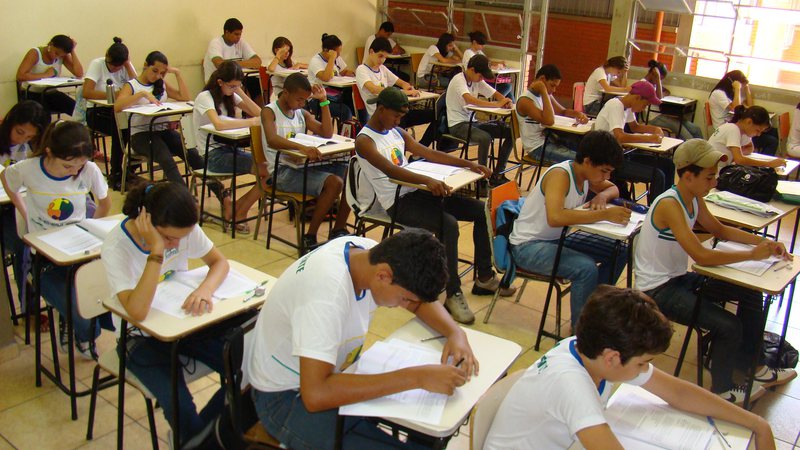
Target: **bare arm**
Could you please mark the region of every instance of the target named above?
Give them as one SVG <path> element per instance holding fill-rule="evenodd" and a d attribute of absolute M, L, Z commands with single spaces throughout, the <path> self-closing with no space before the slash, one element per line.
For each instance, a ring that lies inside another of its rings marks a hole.
<path fill-rule="evenodd" d="M 577 432 L 576 436 L 586 450 L 624 450 L 624 448 L 616 437 L 608 424 L 601 424 L 582 429 Z"/>
<path fill-rule="evenodd" d="M 261 66 L 262 62 L 261 58 L 257 55 L 255 55 L 250 58 L 246 60 L 240 61 L 237 63 L 244 68 L 257 69 Z"/>
<path fill-rule="evenodd" d="M 752 143 L 742 148 L 743 147 L 727 146 L 728 150 L 733 154 L 733 163 L 740 165 L 744 165 L 758 167 L 768 167 L 777 168 L 786 164 L 786 160 L 782 158 L 778 158 L 767 160 L 758 159 L 747 156 L 749 154 L 753 152 Z M 751 150 L 746 153 L 744 152 L 744 148 Z"/>
<path fill-rule="evenodd" d="M 25 55 L 17 70 L 16 77 L 17 81 L 33 81 L 41 79 L 53 77 L 58 75 L 55 69 L 51 67 L 44 72 L 38 73 L 31 72 L 38 59 L 37 53 L 35 49 L 30 49 Z"/>
<path fill-rule="evenodd" d="M 547 224 L 551 227 L 561 227 L 582 224 L 594 223 L 604 219 L 618 223 L 627 223 L 630 216 L 630 211 L 618 206 L 602 209 L 568 209 L 564 207 L 564 200 L 570 185 L 569 175 L 565 170 L 550 170 L 544 176 L 541 187 L 544 192 Z"/>
<path fill-rule="evenodd" d="M 112 204 L 112 200 L 110 195 L 107 195 L 106 197 L 98 200 L 96 209 L 93 217 L 98 218 L 107 217 L 110 211 Z"/>
<path fill-rule="evenodd" d="M 173 99 L 180 101 L 189 101 L 191 98 L 190 92 L 181 74 L 180 70 L 176 67 L 170 66 L 167 70 L 168 73 L 172 73 L 174 74 L 178 84 L 178 88 L 177 90 L 169 83 L 164 80 L 164 82 L 168 96 Z"/>
<path fill-rule="evenodd" d="M 543 82 L 537 81 L 530 88 L 542 97 L 542 109 L 539 109 L 533 101 L 527 97 L 520 97 L 516 106 L 517 111 L 522 115 L 540 123 L 545 126 L 552 126 L 555 122 L 554 116 L 555 116 L 554 106 L 545 86 Z"/>
<path fill-rule="evenodd" d="M 611 93 L 626 93 L 630 91 L 630 88 L 626 86 L 621 86 L 609 84 L 606 79 L 599 79 L 599 83 L 603 91 Z"/>
<path fill-rule="evenodd" d="M 160 102 L 153 96 L 151 92 L 143 91 L 134 94 L 130 84 L 126 83 L 117 94 L 114 104 L 114 111 L 118 113 L 129 107 L 130 107 L 138 103 L 140 99 L 147 99 L 150 103 L 159 104 Z"/>
<path fill-rule="evenodd" d="M 473 373 L 477 374 L 479 369 L 478 361 L 472 351 L 465 333 L 455 322 L 446 310 L 443 305 L 437 302 L 415 304 L 413 308 L 410 304 L 408 310 L 414 313 L 424 322 L 447 339 L 441 358 L 441 364 L 447 364 L 449 359 L 451 364 L 458 365 L 464 370 L 468 380 Z"/>
<path fill-rule="evenodd" d="M 662 141 L 662 137 L 655 134 L 646 133 L 648 134 L 627 133 L 621 128 L 616 128 L 611 132 L 620 144 L 633 143 L 659 143 Z"/>
<path fill-rule="evenodd" d="M 66 68 L 74 75 L 78 78 L 82 78 L 84 75 L 84 70 L 76 52 L 77 43 L 76 42 L 71 53 L 64 56 L 63 63 Z"/>
<path fill-rule="evenodd" d="M 507 98 L 501 96 L 502 100 L 498 99 L 492 100 L 484 100 L 474 96 L 470 93 L 466 93 L 462 95 L 464 99 L 467 104 L 472 105 L 484 107 L 493 107 L 500 108 L 510 106 L 511 100 Z"/>

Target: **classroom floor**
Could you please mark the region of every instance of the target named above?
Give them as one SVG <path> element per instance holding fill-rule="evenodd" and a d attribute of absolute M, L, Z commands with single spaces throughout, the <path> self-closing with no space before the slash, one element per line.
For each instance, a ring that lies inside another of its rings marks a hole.
<path fill-rule="evenodd" d="M 89 401 L 88 397 L 78 398 L 78 421 L 70 420 L 68 397 L 45 378 L 41 387 L 34 385 L 34 348 L 24 345 L 22 326 L 16 326 L 15 331 L 19 345 L 19 354 L 0 364 L 0 449 L 99 449 L 114 448 L 116 444 L 116 388 L 101 391 L 98 401 L 93 441 L 85 441 Z M 536 330 L 542 313 L 546 284 L 529 282 L 519 304 L 508 301 L 499 301 L 487 325 L 482 322 L 492 297 L 471 295 L 471 276 L 463 279 L 463 291 L 477 318 L 472 328 L 515 341 L 523 347 L 522 353 L 510 369 L 511 372 L 527 368 L 555 343 L 545 338 L 539 353 L 533 350 Z M 223 234 L 218 225 L 208 224 L 203 229 L 225 256 L 277 277 L 296 259 L 296 251 L 275 241 L 269 251 L 265 249 L 266 226 L 262 223 L 262 231 L 255 242 L 251 234 L 231 239 L 230 234 Z M 796 381 L 770 392 L 755 405 L 753 411 L 768 419 L 773 428 L 778 450 L 790 450 L 796 447 L 800 429 L 800 381 Z M 145 405 L 140 393 L 128 388 L 125 406 L 125 447 L 129 449 L 150 449 L 150 442 Z M 386 337 L 410 318 L 411 314 L 404 310 L 379 308 L 371 325 L 367 345 Z M 686 328 L 675 324 L 675 334 L 669 350 L 655 360 L 656 367 L 672 373 Z M 209 375 L 191 384 L 196 404 L 203 405 L 216 389 L 217 380 Z M 90 387 L 94 362 L 76 357 L 76 368 L 78 389 Z M 472 238 L 471 225 L 461 224 L 460 253 L 466 259 L 472 259 Z M 696 382 L 696 354 L 694 342 L 690 348 L 680 377 Z M 277 216 L 274 232 L 294 240 L 294 230 L 285 212 Z M 463 426 L 460 433 L 450 441 L 448 449 L 469 449 L 469 426 Z M 800 318 L 796 311 L 789 324 L 787 339 L 796 346 L 800 345 Z M 768 329 L 779 333 L 785 311 L 774 304 L 770 313 Z M 160 447 L 167 450 L 167 423 L 159 409 L 156 416 Z M 113 334 L 104 331 L 98 342 L 98 351 L 102 353 L 115 345 Z M 43 335 L 43 365 L 53 365 L 47 338 Z M 120 212 L 123 196 L 112 191 L 113 213 Z M 788 243 L 791 237 L 790 225 L 781 228 L 781 240 Z M 564 304 L 564 336 L 569 329 L 569 306 Z M 59 353 L 63 375 L 67 378 L 65 354 Z M 552 329 L 556 313 L 550 308 L 548 326 Z M 319 236 L 321 241 L 327 234 L 327 228 L 323 225 Z M 373 231 L 368 236 L 380 240 L 380 231 Z M 707 388 L 711 376 L 706 372 L 704 379 Z M 624 273 L 618 284 L 623 286 L 626 282 Z M 793 224 L 793 214 L 783 224 Z M 210 208 L 218 207 L 212 198 Z"/>

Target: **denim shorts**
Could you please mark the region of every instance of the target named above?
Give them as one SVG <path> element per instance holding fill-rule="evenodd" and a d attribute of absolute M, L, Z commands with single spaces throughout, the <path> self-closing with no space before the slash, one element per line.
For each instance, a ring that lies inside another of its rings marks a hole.
<path fill-rule="evenodd" d="M 234 169 L 234 156 L 236 160 L 236 174 L 246 174 L 251 173 L 253 159 L 250 153 L 242 149 L 229 146 L 220 146 L 210 150 L 208 156 L 208 169 L 210 172 L 225 173 L 233 173 Z"/>
<path fill-rule="evenodd" d="M 308 169 L 306 187 L 306 194 L 315 196 L 319 196 L 321 192 L 326 179 L 330 176 L 334 175 L 344 179 L 348 166 L 344 163 L 331 163 L 317 166 Z M 282 191 L 286 192 L 303 193 L 303 169 L 297 169 L 283 165 L 278 167 L 277 188 Z"/>

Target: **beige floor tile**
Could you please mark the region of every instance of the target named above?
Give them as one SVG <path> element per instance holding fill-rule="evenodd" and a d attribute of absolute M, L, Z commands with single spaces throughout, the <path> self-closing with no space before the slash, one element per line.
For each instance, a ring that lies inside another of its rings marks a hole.
<path fill-rule="evenodd" d="M 2 375 L 2 395 L 0 395 L 0 411 L 4 411 L 11 408 L 52 392 L 56 389 L 54 385 L 48 381 L 43 380 L 42 387 L 35 387 L 34 375 L 35 354 L 33 348 L 29 346 L 21 346 L 19 356 L 0 365 L 0 372 Z"/>
<path fill-rule="evenodd" d="M 295 258 L 287 257 L 282 258 L 273 262 L 256 267 L 256 269 L 262 272 L 266 273 L 275 277 L 279 278 L 286 268 L 287 268 L 297 260 Z"/>
<path fill-rule="evenodd" d="M 209 386 L 193 394 L 194 401 L 199 413 L 218 389 L 214 386 Z M 168 431 L 170 430 L 169 424 L 163 413 L 163 410 L 158 409 L 155 414 L 157 434 L 162 441 L 167 442 Z M 140 425 L 149 431 L 148 420 L 145 416 L 137 420 Z"/>
<path fill-rule="evenodd" d="M 775 438 L 788 442 L 793 442 L 800 431 L 800 423 L 797 419 L 800 415 L 800 400 L 773 392 L 769 392 L 757 402 L 753 408 L 753 412 L 765 418 L 771 425 Z"/>
<path fill-rule="evenodd" d="M 454 437 L 448 442 L 447 449 L 450 450 L 470 450 L 470 445 L 469 436 L 466 434 L 460 433 Z"/>
<path fill-rule="evenodd" d="M 257 267 L 279 260 L 287 256 L 277 251 L 265 249 L 263 242 L 255 241 L 251 239 L 238 239 L 222 245 L 217 248 L 230 260 L 234 260 L 251 267 Z"/>
<path fill-rule="evenodd" d="M 147 428 L 136 422 L 131 422 L 123 427 L 123 445 L 125 449 L 133 449 L 150 450 L 152 449 L 150 432 Z M 102 436 L 96 436 L 90 441 L 84 441 L 86 443 L 76 448 L 82 450 L 99 450 L 116 448 L 117 440 L 117 434 L 116 429 Z M 158 439 L 159 449 L 167 450 L 169 447 L 166 441 Z"/>
<path fill-rule="evenodd" d="M 393 308 L 379 307 L 375 312 L 370 323 L 369 331 L 383 338 L 387 337 L 393 332 L 404 324 L 410 319 L 414 317 L 412 313 L 403 308 Z"/>
<path fill-rule="evenodd" d="M 509 374 L 522 370 L 525 370 L 538 360 L 544 353 L 536 351 L 532 349 L 525 350 L 514 362 L 509 368 L 508 371 Z"/>

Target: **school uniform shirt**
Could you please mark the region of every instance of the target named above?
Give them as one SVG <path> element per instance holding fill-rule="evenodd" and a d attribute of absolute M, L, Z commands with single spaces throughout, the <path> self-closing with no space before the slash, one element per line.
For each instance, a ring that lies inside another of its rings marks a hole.
<path fill-rule="evenodd" d="M 376 105 L 367 103 L 367 100 L 377 97 L 377 95 L 371 93 L 365 86 L 366 82 L 371 82 L 382 88 L 384 88 L 395 85 L 399 78 L 394 74 L 384 65 L 380 65 L 377 71 L 365 64 L 361 64 L 355 71 L 357 85 L 362 98 L 364 100 L 367 113 L 371 116 L 376 111 Z"/>
<path fill-rule="evenodd" d="M 203 60 L 204 80 L 207 81 L 216 69 L 212 61 L 214 57 L 219 57 L 225 60 L 231 60 L 236 59 L 247 60 L 257 55 L 250 45 L 243 39 L 232 45 L 227 45 L 222 36 L 217 36 L 210 41 L 205 55 Z"/>
<path fill-rule="evenodd" d="M 448 126 L 452 127 L 460 123 L 470 121 L 471 113 L 466 107 L 467 105 L 463 95 L 468 93 L 477 98 L 479 95 L 491 100 L 496 90 L 483 80 L 476 82 L 467 82 L 463 72 L 455 75 L 451 80 L 446 93 L 446 103 L 448 122 Z"/>
<path fill-rule="evenodd" d="M 105 240 L 101 249 L 101 259 L 105 267 L 108 281 L 112 295 L 116 295 L 121 292 L 132 290 L 136 287 L 144 271 L 150 252 L 143 249 L 140 242 L 136 242 L 125 227 L 127 222 L 132 219 L 126 218 L 116 227 L 111 230 Z M 165 249 L 163 254 L 164 260 L 159 271 L 162 275 L 170 271 L 188 271 L 188 260 L 201 258 L 208 254 L 214 246 L 213 242 L 207 237 L 199 226 L 195 225 L 190 233 L 180 240 L 177 248 Z M 115 314 L 114 319 L 117 330 L 121 329 L 119 320 Z M 182 304 L 185 299 L 174 299 Z"/>
<path fill-rule="evenodd" d="M 14 145 L 9 148 L 9 154 L 0 154 L 0 165 L 4 168 L 23 160 L 27 158 L 31 151 L 29 143 L 24 143 L 22 144 Z"/>
<path fill-rule="evenodd" d="M 376 37 L 373 33 L 367 37 L 364 48 L 364 54 L 361 63 L 363 64 L 367 64 L 367 60 L 369 53 L 369 49 Z M 397 46 L 396 41 L 390 38 L 387 38 L 393 50 Z"/>
<path fill-rule="evenodd" d="M 327 66 L 327 60 L 317 53 L 311 59 L 308 65 L 308 77 L 311 84 L 322 84 L 321 80 L 317 78 L 317 74 L 325 70 Z M 342 57 L 338 56 L 334 63 L 334 76 L 338 76 L 347 67 L 346 63 Z"/>
<path fill-rule="evenodd" d="M 405 144 L 402 136 L 396 128 L 381 133 L 365 125 L 359 133 L 359 136 L 366 136 L 373 141 L 379 154 L 397 166 L 404 167 L 409 163 L 405 156 Z M 361 169 L 366 176 L 376 194 L 377 199 L 385 211 L 394 204 L 397 185 L 389 180 L 386 174 L 374 166 L 367 160 L 356 153 Z M 401 197 L 416 189 L 405 186 L 401 188 Z"/>
<path fill-rule="evenodd" d="M 620 98 L 615 97 L 605 103 L 598 115 L 595 121 L 594 130 L 599 130 L 613 132 L 614 128 L 624 130 L 625 124 L 631 122 L 636 121 L 636 117 L 630 108 L 625 108 Z"/>
<path fill-rule="evenodd" d="M 166 125 L 172 120 L 169 116 L 158 117 L 153 120 L 149 117 L 138 114 L 132 114 L 130 118 L 131 132 L 131 136 L 143 132 L 149 132 L 151 123 L 153 124 L 152 129 L 154 131 L 162 130 L 166 129 Z M 143 84 L 137 79 L 132 79 L 126 83 L 131 86 L 132 92 L 132 96 L 143 91 L 153 93 L 154 84 Z M 160 96 L 156 97 L 158 101 L 162 102 L 166 101 L 168 97 L 165 85 L 164 90 Z M 128 107 L 139 105 L 147 105 L 151 103 L 145 98 L 140 98 L 137 102 Z"/>
<path fill-rule="evenodd" d="M 270 102 L 275 102 L 282 91 L 285 82 L 286 76 L 271 75 L 270 80 L 272 87 L 272 91 L 270 99 Z M 284 65 L 278 64 L 274 72 L 285 72 L 290 71 Z"/>
<path fill-rule="evenodd" d="M 468 63 L 472 57 L 478 54 L 486 56 L 482 50 L 475 51 L 470 48 L 468 48 L 463 52 L 462 57 L 462 64 L 465 70 L 468 64 Z"/>
<path fill-rule="evenodd" d="M 545 202 L 545 197 L 542 187 L 543 182 L 550 172 L 556 170 L 564 170 L 569 176 L 569 186 L 564 201 L 564 209 L 572 209 L 582 205 L 586 202 L 589 187 L 588 180 L 584 180 L 582 186 L 577 186 L 574 170 L 572 166 L 573 161 L 567 160 L 552 166 L 547 170 L 537 183 L 534 189 L 530 191 L 517 219 L 514 224 L 510 238 L 511 245 L 519 245 L 532 240 L 541 241 L 552 241 L 560 238 L 562 227 L 552 227 L 547 222 L 547 214 Z"/>
<path fill-rule="evenodd" d="M 32 48 L 36 51 L 37 59 L 30 71 L 32 73 L 40 74 L 45 72 L 51 67 L 55 69 L 55 77 L 63 76 L 63 59 L 59 57 L 55 58 L 52 63 L 48 64 L 43 61 L 41 51 L 38 47 Z M 42 92 L 45 90 L 45 86 L 32 86 L 28 89 L 32 92 Z M 27 88 L 28 84 L 29 83 L 25 82 L 21 85 L 23 89 Z"/>
<path fill-rule="evenodd" d="M 41 231 L 56 227 L 61 227 L 84 220 L 86 216 L 86 196 L 91 192 L 97 200 L 105 199 L 108 194 L 108 186 L 102 173 L 94 162 L 88 161 L 78 175 L 57 178 L 48 173 L 44 166 L 42 157 L 27 158 L 5 169 L 6 181 L 11 192 L 18 192 L 23 186 L 28 188 L 24 199 L 28 217 L 27 223 L 29 232 Z"/>
<path fill-rule="evenodd" d="M 600 66 L 593 71 L 589 76 L 585 84 L 583 102 L 584 106 L 596 101 L 602 100 L 602 87 L 600 84 L 600 80 L 606 80 L 609 84 L 615 77 L 606 73 L 604 67 Z"/>
<path fill-rule="evenodd" d="M 563 340 L 527 369 L 520 379 L 513 385 L 498 409 L 484 444 L 484 450 L 514 449 L 519 450 L 562 450 L 568 448 L 577 439 L 576 433 L 587 428 L 607 423 L 604 414 L 614 384 L 603 379 L 597 387 L 585 368 L 577 350 L 575 336 Z M 637 386 L 645 384 L 652 376 L 653 366 L 649 363 L 647 370 L 626 383 Z"/>
<path fill-rule="evenodd" d="M 710 109 L 710 114 L 712 122 L 712 126 L 716 129 L 728 121 L 729 113 L 728 106 L 732 103 L 732 99 L 728 98 L 726 92 L 720 89 L 716 89 L 710 95 L 708 101 Z"/>
<path fill-rule="evenodd" d="M 417 80 L 423 80 L 424 76 L 430 74 L 433 66 L 433 63 L 437 61 L 435 55 L 440 53 L 438 47 L 435 45 L 430 45 L 423 55 L 420 61 L 417 72 Z M 447 57 L 451 55 L 449 52 L 448 55 L 442 55 Z"/>
<path fill-rule="evenodd" d="M 284 271 L 272 289 L 260 313 L 253 333 L 254 339 L 246 358 L 245 365 L 251 384 L 261 392 L 276 392 L 300 389 L 300 358 L 309 358 L 333 365 L 336 373 L 343 371 L 359 357 L 373 312 L 377 308 L 370 291 L 356 292 L 350 274 L 349 250 L 356 247 L 366 249 L 374 247 L 377 243 L 371 239 L 350 236 L 336 239 L 297 260 Z"/>
<path fill-rule="evenodd" d="M 534 150 L 540 147 L 544 144 L 545 138 L 544 132 L 545 128 L 541 123 L 531 118 L 519 114 L 515 107 L 514 113 L 517 114 L 523 148 L 527 152 Z M 530 99 L 540 111 L 543 110 L 543 98 L 527 89 L 521 97 Z"/>
<path fill-rule="evenodd" d="M 265 107 L 272 110 L 275 117 L 275 123 L 277 134 L 282 137 L 289 139 L 295 136 L 299 133 L 306 133 L 307 128 L 302 109 L 291 111 L 292 117 L 288 116 L 279 106 L 277 102 L 272 102 Z M 271 174 L 275 166 L 277 157 L 279 153 L 278 150 L 270 147 L 267 142 L 264 127 L 262 127 L 261 138 L 269 173 Z M 281 164 L 291 164 L 291 157 L 281 153 Z"/>
<path fill-rule="evenodd" d="M 195 140 L 196 148 L 200 155 L 204 155 L 206 151 L 206 142 L 208 134 L 201 127 L 212 123 L 207 114 L 210 109 L 216 111 L 213 98 L 210 91 L 204 90 L 194 99 L 193 114 L 193 120 L 195 128 Z M 233 93 L 234 104 L 237 106 L 233 113 L 233 117 L 229 117 L 224 105 L 221 105 L 222 114 L 218 114 L 222 121 L 231 118 L 241 117 L 238 106 L 242 102 L 242 98 L 238 94 Z M 213 137 L 211 143 L 213 145 Z"/>
<path fill-rule="evenodd" d="M 673 199 L 679 203 L 688 227 L 692 229 L 696 221 L 698 208 L 698 198 L 694 199 L 692 203 L 692 213 L 690 214 L 686 204 L 677 189 L 673 186 L 655 199 L 644 221 L 634 249 L 635 288 L 642 291 L 646 291 L 660 286 L 673 278 L 684 275 L 687 271 L 688 263 L 688 255 L 675 238 L 670 228 L 658 229 L 653 222 L 653 215 L 664 199 Z"/>
<path fill-rule="evenodd" d="M 719 167 L 723 167 L 728 165 L 733 164 L 733 156 L 728 147 L 744 147 L 752 142 L 750 137 L 742 133 L 738 126 L 733 123 L 724 123 L 712 134 L 708 141 L 714 148 L 727 156 L 727 162 L 720 161 Z"/>
<path fill-rule="evenodd" d="M 112 80 L 112 87 L 116 93 L 125 83 L 131 79 L 127 71 L 124 67 L 113 73 L 109 71 L 104 56 L 91 61 L 85 74 L 85 79 L 90 79 L 95 82 L 95 90 L 97 90 L 105 92 L 107 87 L 107 80 Z M 73 120 L 86 124 L 86 117 L 87 101 L 83 96 L 83 86 L 78 88 L 76 96 L 77 98 L 76 105 L 73 114 Z"/>

